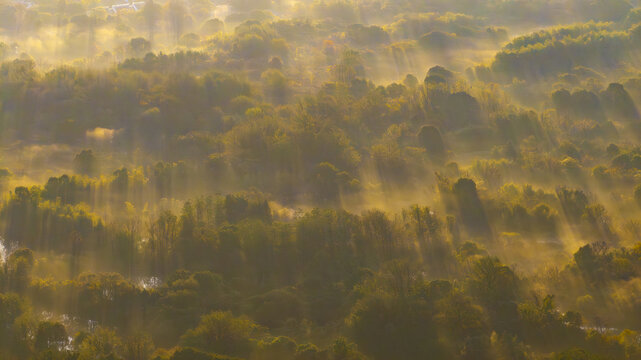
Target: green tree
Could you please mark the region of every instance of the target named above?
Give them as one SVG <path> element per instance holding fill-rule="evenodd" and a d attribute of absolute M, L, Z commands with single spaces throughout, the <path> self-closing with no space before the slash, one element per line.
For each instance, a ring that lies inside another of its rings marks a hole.
<path fill-rule="evenodd" d="M 130 360 L 150 360 L 155 347 L 151 338 L 148 334 L 143 333 L 139 333 L 133 335 L 126 338 L 123 344 L 123 348 L 122 352 L 125 359 Z"/>
<path fill-rule="evenodd" d="M 229 312 L 213 312 L 202 317 L 198 326 L 193 329 L 187 331 L 181 338 L 180 343 L 185 346 L 225 355 L 246 357 L 250 354 L 254 345 L 254 338 L 259 330 L 259 327 L 249 319 L 241 317 L 235 317 Z"/>
<path fill-rule="evenodd" d="M 436 127 L 428 125 L 424 125 L 420 130 L 418 134 L 418 140 L 420 145 L 424 147 L 430 157 L 438 163 L 441 164 L 445 159 L 446 152 L 443 140 L 439 131 Z"/>
<path fill-rule="evenodd" d="M 58 322 L 46 321 L 41 321 L 38 325 L 35 337 L 35 348 L 39 353 L 47 350 L 62 351 L 69 344 L 68 336 L 64 325 Z"/>
<path fill-rule="evenodd" d="M 478 194 L 476 187 L 476 183 L 472 180 L 467 178 L 460 178 L 452 187 L 452 191 L 456 199 L 459 214 L 462 223 L 470 236 L 482 237 L 486 239 L 491 239 L 492 234 L 487 216 Z"/>
<path fill-rule="evenodd" d="M 75 156 L 73 161 L 74 169 L 76 173 L 89 176 L 93 176 L 97 175 L 98 169 L 98 162 L 96 157 L 91 149 L 83 150 Z"/>
<path fill-rule="evenodd" d="M 120 355 L 122 343 L 120 338 L 117 336 L 115 331 L 105 328 L 99 327 L 84 338 L 79 347 L 79 360 L 108 359 L 121 359 Z"/>

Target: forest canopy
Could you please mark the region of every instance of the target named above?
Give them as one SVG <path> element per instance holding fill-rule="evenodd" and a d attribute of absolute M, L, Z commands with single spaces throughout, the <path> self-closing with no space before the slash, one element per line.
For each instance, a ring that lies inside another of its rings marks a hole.
<path fill-rule="evenodd" d="M 629 360 L 641 358 L 641 2 L 633 0 L 364 0 L 360 1 L 182 0 L 0 0 L 0 359 L 69 360 L 394 360 L 398 359 L 513 360 Z"/>

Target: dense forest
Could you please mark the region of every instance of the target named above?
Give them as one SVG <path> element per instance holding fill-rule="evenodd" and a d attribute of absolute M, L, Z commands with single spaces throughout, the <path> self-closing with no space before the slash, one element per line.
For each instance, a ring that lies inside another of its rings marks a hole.
<path fill-rule="evenodd" d="M 73 360 L 635 360 L 641 356 L 641 1 L 623 0 L 123 0 L 0 0 L 0 359 Z"/>

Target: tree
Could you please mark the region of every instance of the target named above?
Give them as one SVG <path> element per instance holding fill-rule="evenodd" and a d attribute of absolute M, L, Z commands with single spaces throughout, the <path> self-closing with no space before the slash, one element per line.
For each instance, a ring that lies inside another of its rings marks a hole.
<path fill-rule="evenodd" d="M 203 352 L 192 348 L 179 348 L 173 353 L 169 360 L 237 360 L 237 358 L 232 358 L 227 356 Z"/>
<path fill-rule="evenodd" d="M 470 280 L 469 278 L 472 293 L 477 295 L 483 302 L 489 305 L 500 302 L 509 302 L 517 298 L 517 277 L 509 267 L 501 263 L 497 258 L 487 257 L 483 257 L 475 263 Z"/>
<path fill-rule="evenodd" d="M 226 355 L 235 356 L 247 357 L 251 351 L 254 342 L 253 338 L 259 330 L 259 327 L 249 319 L 242 317 L 235 317 L 229 312 L 213 312 L 202 317 L 197 327 L 188 331 L 181 337 L 180 342 L 183 346 L 192 347 L 202 350 Z"/>
<path fill-rule="evenodd" d="M 481 108 L 476 98 L 465 92 L 462 91 L 447 95 L 447 96 L 442 103 L 435 103 L 440 109 L 444 115 L 445 118 L 444 125 L 447 129 L 454 130 L 458 130 L 470 126 L 477 126 L 481 124 L 482 118 Z"/>
<path fill-rule="evenodd" d="M 122 344 L 120 338 L 116 335 L 115 331 L 105 328 L 100 327 L 93 332 L 85 337 L 79 347 L 79 360 L 107 359 L 111 358 L 116 359 L 120 359 L 120 353 Z"/>
<path fill-rule="evenodd" d="M 9 169 L 4 168 L 0 168 L 0 191 L 4 191 L 8 189 L 7 188 L 10 178 L 14 175 L 13 174 Z"/>
<path fill-rule="evenodd" d="M 418 85 L 418 80 L 415 76 L 411 74 L 407 74 L 403 81 L 403 85 L 410 89 L 415 89 Z"/>
<path fill-rule="evenodd" d="M 564 351 L 555 355 L 554 360 L 597 360 L 601 358 L 583 349 L 576 348 Z"/>
<path fill-rule="evenodd" d="M 248 299 L 248 313 L 260 324 L 272 328 L 276 328 L 284 326 L 287 322 L 292 320 L 299 321 L 303 318 L 303 303 L 301 299 L 291 292 L 284 289 L 273 290 L 265 294 L 259 295 Z"/>
<path fill-rule="evenodd" d="M 12 333 L 15 322 L 19 320 L 21 316 L 29 313 L 30 309 L 24 299 L 13 293 L 7 294 L 0 294 L 0 354 L 5 353 L 11 348 Z"/>
<path fill-rule="evenodd" d="M 27 248 L 22 248 L 11 253 L 8 259 L 6 266 L 7 274 L 9 278 L 9 288 L 20 293 L 24 293 L 30 284 L 31 280 L 32 272 L 35 262 L 33 251 Z"/>
<path fill-rule="evenodd" d="M 378 45 L 388 43 L 390 39 L 388 34 L 383 28 L 374 25 L 370 26 L 359 24 L 352 24 L 347 27 L 347 31 L 346 35 L 349 40 L 356 45 L 372 47 Z"/>
<path fill-rule="evenodd" d="M 3 42 L 0 42 L 0 61 L 4 61 L 9 54 L 10 52 L 10 46 Z"/>
<path fill-rule="evenodd" d="M 131 55 L 137 57 L 143 56 L 144 55 L 151 51 L 151 42 L 141 37 L 131 38 L 128 47 Z"/>
<path fill-rule="evenodd" d="M 339 63 L 333 67 L 333 71 L 335 79 L 340 82 L 349 83 L 358 77 L 361 77 L 365 75 L 365 70 L 360 53 L 354 50 L 346 50 L 342 55 Z"/>
<path fill-rule="evenodd" d="M 639 207 L 641 207 L 641 184 L 638 184 L 634 189 L 634 198 Z"/>
<path fill-rule="evenodd" d="M 162 275 L 165 275 L 169 269 L 169 256 L 173 248 L 174 248 L 178 233 L 178 219 L 171 211 L 167 210 L 161 213 L 157 219 L 149 226 L 149 243 L 154 261 L 153 265 L 156 272 Z"/>
<path fill-rule="evenodd" d="M 418 138 L 419 144 L 425 148 L 429 156 L 438 163 L 442 163 L 445 159 L 445 147 L 441 135 L 439 131 L 436 127 L 429 125 L 424 125 L 420 130 L 418 134 Z"/>
<path fill-rule="evenodd" d="M 353 192 L 360 188 L 360 184 L 358 180 L 353 178 L 345 171 L 341 171 L 331 164 L 327 162 L 324 162 L 316 165 L 312 174 L 311 184 L 313 187 L 313 195 L 315 200 L 321 203 L 333 204 L 339 202 L 341 194 L 348 194 Z"/>
<path fill-rule="evenodd" d="M 363 360 L 367 358 L 357 350 L 355 344 L 349 343 L 347 339 L 343 337 L 339 337 L 331 344 L 329 349 L 332 360 Z"/>
<path fill-rule="evenodd" d="M 206 36 L 210 36 L 220 32 L 224 32 L 224 22 L 219 19 L 215 18 L 213 18 L 204 22 L 200 30 L 201 35 Z"/>
<path fill-rule="evenodd" d="M 194 33 L 188 33 L 183 35 L 182 35 L 179 40 L 179 44 L 188 48 L 195 48 L 199 46 L 200 46 L 201 42 L 200 36 Z"/>
<path fill-rule="evenodd" d="M 313 344 L 307 343 L 305 344 L 301 344 L 297 347 L 296 352 L 294 356 L 294 360 L 318 360 L 322 359 L 323 354 L 321 350 Z"/>
<path fill-rule="evenodd" d="M 494 329 L 501 330 L 514 328 L 517 317 L 515 300 L 517 299 L 519 290 L 519 279 L 509 267 L 501 263 L 497 258 L 487 257 L 483 257 L 476 262 L 468 279 L 467 285 L 470 293 L 478 299 L 488 310 Z"/>
<path fill-rule="evenodd" d="M 296 342 L 290 338 L 283 336 L 279 336 L 272 339 L 266 340 L 262 340 L 258 343 L 258 347 L 255 355 L 257 360 L 277 360 L 293 358 L 297 348 Z"/>
<path fill-rule="evenodd" d="M 449 34 L 438 31 L 433 31 L 428 33 L 421 36 L 418 41 L 419 45 L 426 50 L 436 53 L 446 53 L 456 46 L 457 42 L 457 38 Z"/>
<path fill-rule="evenodd" d="M 43 321 L 38 324 L 37 331 L 35 337 L 35 347 L 37 351 L 41 352 L 46 350 L 61 351 L 68 345 L 68 336 L 64 325 L 58 322 L 47 321 Z"/>
<path fill-rule="evenodd" d="M 96 157 L 91 149 L 83 150 L 75 156 L 73 161 L 74 169 L 76 173 L 89 176 L 93 176 L 97 175 L 98 169 L 98 163 Z"/>
<path fill-rule="evenodd" d="M 263 84 L 263 88 L 266 95 L 275 105 L 280 105 L 284 104 L 287 100 L 290 91 L 289 80 L 284 76 L 280 70 L 276 69 L 270 69 L 261 74 L 261 79 Z"/>
<path fill-rule="evenodd" d="M 429 69 L 424 80 L 425 85 L 433 84 L 438 83 L 451 83 L 454 79 L 454 73 L 441 66 L 437 65 Z"/>
<path fill-rule="evenodd" d="M 150 360 L 152 353 L 154 349 L 154 345 L 151 338 L 148 334 L 141 333 L 135 334 L 129 337 L 124 341 L 123 348 L 123 354 L 125 359 L 130 360 Z"/>
<path fill-rule="evenodd" d="M 367 355 L 375 359 L 387 360 L 394 359 L 445 359 L 450 358 L 438 342 L 436 321 L 433 317 L 435 315 L 428 302 L 418 297 L 400 298 L 384 294 L 372 294 L 358 301 L 354 307 L 348 321 L 351 335 L 360 349 Z"/>
<path fill-rule="evenodd" d="M 489 223 L 483 206 L 477 192 L 475 181 L 465 178 L 461 178 L 453 185 L 452 190 L 458 206 L 458 211 L 460 215 L 461 221 L 470 235 L 489 239 L 492 235 Z"/>
<path fill-rule="evenodd" d="M 634 102 L 629 94 L 623 86 L 623 85 L 616 83 L 611 83 L 606 90 L 602 91 L 600 95 L 605 109 L 606 109 L 613 119 L 618 120 L 620 119 L 626 122 L 638 122 L 641 120 L 641 116 Z"/>

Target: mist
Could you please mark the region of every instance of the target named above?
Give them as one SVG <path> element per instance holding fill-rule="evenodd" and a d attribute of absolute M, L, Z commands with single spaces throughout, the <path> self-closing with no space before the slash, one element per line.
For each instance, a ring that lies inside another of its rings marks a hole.
<path fill-rule="evenodd" d="M 640 356 L 641 232 L 641 3 L 629 0 L 294 1 L 249 0 L 93 1 L 0 0 L 0 359 L 112 359 L 135 360 L 224 359 L 271 360 L 520 359 L 636 359 Z"/>

